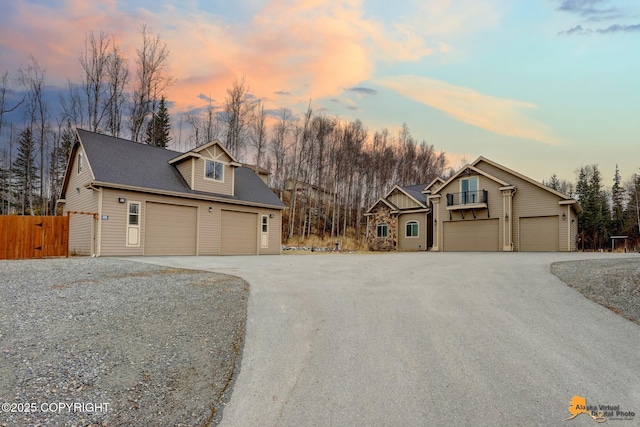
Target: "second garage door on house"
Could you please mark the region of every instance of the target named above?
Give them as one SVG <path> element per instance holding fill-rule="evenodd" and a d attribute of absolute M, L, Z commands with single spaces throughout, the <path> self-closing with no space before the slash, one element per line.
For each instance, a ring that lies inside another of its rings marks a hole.
<path fill-rule="evenodd" d="M 499 251 L 499 231 L 498 227 L 499 223 L 498 219 L 485 219 L 481 220 L 451 221 L 444 222 L 444 251 Z"/>
<path fill-rule="evenodd" d="M 144 255 L 196 255 L 197 233 L 197 207 L 148 202 L 144 205 L 146 210 L 145 217 Z"/>
<path fill-rule="evenodd" d="M 557 215 L 555 216 L 531 217 L 521 217 L 519 221 L 520 227 L 520 251 L 559 251 L 559 219 Z"/>
<path fill-rule="evenodd" d="M 228 255 L 253 255 L 257 254 L 258 248 L 257 232 L 258 223 L 257 214 L 234 211 L 222 210 L 221 223 L 221 254 Z"/>

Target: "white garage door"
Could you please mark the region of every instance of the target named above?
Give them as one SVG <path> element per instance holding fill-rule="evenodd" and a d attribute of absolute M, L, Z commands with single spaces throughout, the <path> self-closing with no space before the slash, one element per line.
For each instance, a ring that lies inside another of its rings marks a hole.
<path fill-rule="evenodd" d="M 444 251 L 499 251 L 499 219 L 484 219 L 482 220 L 451 221 L 444 222 Z"/>
<path fill-rule="evenodd" d="M 559 219 L 557 215 L 556 216 L 534 217 L 525 218 L 521 217 L 519 221 L 520 227 L 520 251 L 559 251 Z"/>
<path fill-rule="evenodd" d="M 228 255 L 238 255 L 257 254 L 258 246 L 258 234 L 257 213 L 251 213 L 223 210 L 221 220 L 221 254 Z"/>
<path fill-rule="evenodd" d="M 197 227 L 197 207 L 146 202 L 145 224 L 144 255 L 196 255 Z"/>

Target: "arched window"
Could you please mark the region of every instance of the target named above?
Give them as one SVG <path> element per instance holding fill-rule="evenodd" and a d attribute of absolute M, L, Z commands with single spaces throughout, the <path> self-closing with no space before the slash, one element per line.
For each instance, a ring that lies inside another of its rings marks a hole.
<path fill-rule="evenodd" d="M 410 221 L 406 223 L 406 232 L 405 236 L 408 237 L 418 237 L 419 235 L 419 225 L 417 221 Z"/>
<path fill-rule="evenodd" d="M 388 227 L 386 223 L 382 222 L 377 224 L 377 237 L 380 238 L 386 238 L 388 235 Z"/>

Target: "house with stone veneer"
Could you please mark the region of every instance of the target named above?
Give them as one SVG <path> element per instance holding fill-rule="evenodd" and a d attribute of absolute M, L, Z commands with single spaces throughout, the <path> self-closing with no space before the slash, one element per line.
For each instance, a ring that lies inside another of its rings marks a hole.
<path fill-rule="evenodd" d="M 76 254 L 103 256 L 279 254 L 281 249 L 282 210 L 286 207 L 266 184 L 265 171 L 243 167 L 219 141 L 213 141 L 184 153 L 78 129 L 65 176 L 61 198 L 64 214 L 70 216 L 69 251 Z"/>
<path fill-rule="evenodd" d="M 423 250 L 421 238 L 413 241 L 413 245 L 405 243 L 413 236 L 413 226 L 406 226 L 409 222 L 418 220 L 405 215 L 412 209 L 418 209 L 425 217 L 427 233 L 424 237 L 428 250 L 436 251 L 576 251 L 577 217 L 582 210 L 577 201 L 534 180 L 484 157 L 479 157 L 445 181 L 441 179 L 424 187 L 421 192 L 427 201 L 414 196 L 419 186 L 405 187 L 396 187 L 386 196 L 375 203 L 368 211 L 368 240 L 370 248 L 377 250 Z M 414 202 L 410 208 L 406 198 L 410 193 Z M 407 189 L 415 189 L 412 194 Z"/>
<path fill-rule="evenodd" d="M 432 235 L 430 231 L 432 220 L 431 210 L 428 205 L 427 196 L 444 182 L 441 178 L 436 178 L 433 182 L 426 184 L 421 184 L 410 186 L 395 186 L 383 197 L 377 200 L 365 213 L 367 220 L 367 240 L 369 249 L 377 251 L 389 251 L 393 250 L 408 251 L 424 251 L 432 246 Z"/>

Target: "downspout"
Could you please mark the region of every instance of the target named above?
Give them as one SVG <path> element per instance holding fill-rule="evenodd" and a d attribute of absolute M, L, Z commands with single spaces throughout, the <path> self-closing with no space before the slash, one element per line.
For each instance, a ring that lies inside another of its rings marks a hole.
<path fill-rule="evenodd" d="M 571 206 L 567 204 L 567 219 L 568 233 L 567 244 L 568 242 L 567 252 L 571 252 L 571 236 L 572 232 Z"/>

